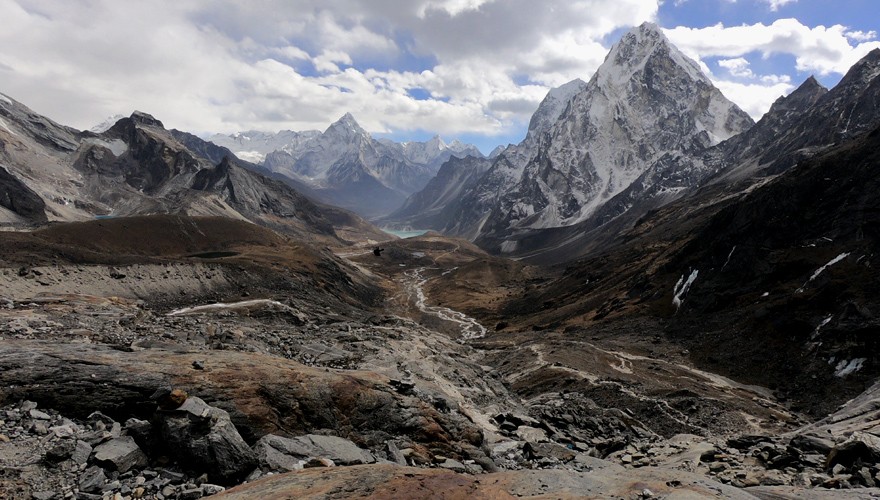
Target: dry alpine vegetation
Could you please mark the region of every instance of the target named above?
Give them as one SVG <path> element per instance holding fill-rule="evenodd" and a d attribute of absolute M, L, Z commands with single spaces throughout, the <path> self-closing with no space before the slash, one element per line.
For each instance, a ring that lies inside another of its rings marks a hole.
<path fill-rule="evenodd" d="M 385 251 L 377 258 L 369 245 L 320 249 L 244 222 L 218 218 L 151 216 L 54 225 L 29 233 L 4 233 L 0 358 L 2 495 L 9 498 L 196 498 L 221 492 L 235 498 L 410 498 L 435 495 L 445 498 L 562 497 L 724 497 L 829 495 L 825 489 L 871 482 L 876 471 L 866 460 L 876 445 L 867 434 L 840 435 L 859 426 L 860 411 L 847 409 L 823 424 L 813 424 L 763 390 L 692 368 L 681 346 L 636 335 L 647 325 L 624 321 L 597 333 L 541 331 L 496 321 L 507 303 L 555 278 L 539 270 L 487 255 L 469 243 L 433 235 L 379 244 Z"/>

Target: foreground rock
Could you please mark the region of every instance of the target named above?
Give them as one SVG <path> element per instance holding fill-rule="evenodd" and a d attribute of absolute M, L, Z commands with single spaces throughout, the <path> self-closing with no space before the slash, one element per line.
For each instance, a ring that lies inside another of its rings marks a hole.
<path fill-rule="evenodd" d="M 353 442 L 334 436 L 306 435 L 291 439 L 273 435 L 266 435 L 255 444 L 254 448 L 257 452 L 262 466 L 270 470 L 281 471 L 289 471 L 301 469 L 312 460 L 329 460 L 325 465 L 345 465 L 368 464 L 376 462 L 375 458 L 368 452 L 359 448 Z"/>
<path fill-rule="evenodd" d="M 0 404 L 29 398 L 46 407 L 63 408 L 73 417 L 83 418 L 98 409 L 121 422 L 133 417 L 145 420 L 151 419 L 157 405 L 150 398 L 157 390 L 171 386 L 199 396 L 206 403 L 225 411 L 245 441 L 252 442 L 269 433 L 294 435 L 323 430 L 368 448 L 384 449 L 388 440 L 397 440 L 401 448 L 414 448 L 423 461 L 430 461 L 432 453 L 456 459 L 485 458 L 479 448 L 483 439 L 481 430 L 457 411 L 442 411 L 415 395 L 402 395 L 383 377 L 371 372 L 325 370 L 307 367 L 293 361 L 267 355 L 230 351 L 175 351 L 156 349 L 128 352 L 106 346 L 79 344 L 57 345 L 49 342 L 0 340 Z M 205 370 L 191 368 L 193 360 L 205 360 Z"/>
<path fill-rule="evenodd" d="M 577 472 L 554 470 L 513 471 L 477 476 L 470 476 L 439 469 L 421 469 L 388 465 L 370 465 L 336 468 L 307 470 L 269 477 L 229 490 L 217 498 L 232 499 L 273 498 L 326 499 L 349 498 L 458 498 L 467 499 L 542 498 L 648 498 L 657 497 L 698 499 L 705 498 L 754 499 L 752 495 L 687 472 L 655 469 L 628 470 L 601 460 L 594 460 L 591 472 Z"/>
<path fill-rule="evenodd" d="M 243 439 L 231 421 L 227 412 L 208 405 L 198 397 L 189 397 L 176 409 L 158 412 L 156 419 L 159 423 L 159 433 L 162 438 L 162 442 L 172 454 L 180 460 L 208 473 L 211 480 L 223 483 L 228 483 L 242 478 L 252 470 L 256 463 L 255 454 Z"/>

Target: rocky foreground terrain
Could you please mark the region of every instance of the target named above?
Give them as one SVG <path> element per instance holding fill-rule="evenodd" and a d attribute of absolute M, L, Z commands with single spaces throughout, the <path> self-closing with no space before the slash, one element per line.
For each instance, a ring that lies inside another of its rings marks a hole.
<path fill-rule="evenodd" d="M 215 218 L 160 216 L 55 225 L 30 233 L 3 233 L 0 289 L 0 498 L 196 498 L 217 494 L 238 498 L 418 498 L 592 497 L 597 498 L 758 498 L 865 497 L 880 495 L 880 439 L 874 436 L 879 404 L 870 390 L 822 421 L 802 414 L 763 387 L 745 385 L 695 368 L 676 339 L 644 337 L 643 331 L 659 331 L 647 316 L 592 331 L 537 330 L 496 320 L 497 310 L 549 279 L 545 270 L 491 257 L 467 242 L 434 236 L 385 242 L 378 258 L 369 246 L 320 249 L 244 222 Z"/>

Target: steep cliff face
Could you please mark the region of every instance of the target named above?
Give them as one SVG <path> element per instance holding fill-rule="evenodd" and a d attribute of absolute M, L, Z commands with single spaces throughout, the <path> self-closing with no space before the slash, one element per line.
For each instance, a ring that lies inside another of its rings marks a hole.
<path fill-rule="evenodd" d="M 560 117 L 539 139 L 539 143 L 514 188 L 500 197 L 478 238 L 486 247 L 514 252 L 516 245 L 506 238 L 523 230 L 569 226 L 588 219 L 603 205 L 630 186 L 658 159 L 669 154 L 690 156 L 748 129 L 753 123 L 745 113 L 721 94 L 695 64 L 669 42 L 657 26 L 645 24 L 627 33 L 612 49 L 585 89 L 575 95 Z"/>
<path fill-rule="evenodd" d="M 401 208 L 382 220 L 395 226 L 439 230 L 445 227 L 455 215 L 456 204 L 464 193 L 473 188 L 482 178 L 492 165 L 492 161 L 486 158 L 468 156 L 463 158 L 452 157 L 442 166 L 437 174 L 424 189 L 410 196 Z"/>

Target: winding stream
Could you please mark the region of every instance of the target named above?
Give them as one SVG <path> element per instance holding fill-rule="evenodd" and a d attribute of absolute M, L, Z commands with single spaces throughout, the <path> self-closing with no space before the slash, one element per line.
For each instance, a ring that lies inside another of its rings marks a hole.
<path fill-rule="evenodd" d="M 428 268 L 422 267 L 404 272 L 406 279 L 404 284 L 409 294 L 414 298 L 416 307 L 423 313 L 434 316 L 444 321 L 457 324 L 461 332 L 460 341 L 466 341 L 484 337 L 488 330 L 474 319 L 461 312 L 445 307 L 427 305 L 423 286 L 429 280 L 422 275 Z"/>

